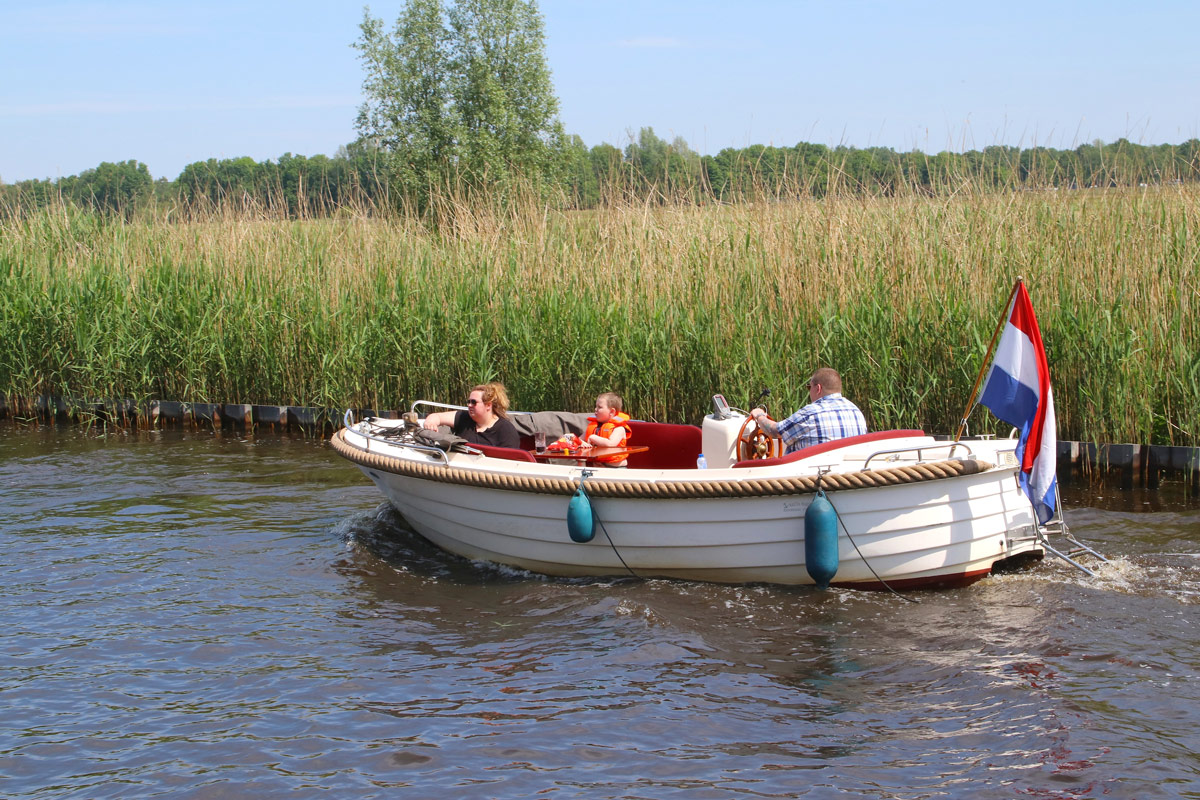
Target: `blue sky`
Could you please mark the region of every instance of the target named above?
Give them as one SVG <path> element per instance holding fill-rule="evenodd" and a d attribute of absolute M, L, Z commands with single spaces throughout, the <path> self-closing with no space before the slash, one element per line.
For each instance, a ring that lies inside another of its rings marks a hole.
<path fill-rule="evenodd" d="M 792 145 L 800 141 L 938 152 L 1004 145 L 1065 147 L 1122 137 L 1144 144 L 1177 143 L 1200 136 L 1200 60 L 1193 39 L 1200 26 L 1200 2 L 928 2 L 630 2 L 626 0 L 542 0 L 548 54 L 565 128 L 591 146 L 603 142 L 623 146 L 645 125 L 667 140 L 679 136 L 700 153 L 755 144 Z M 0 181 L 63 177 L 107 161 L 142 160 L 155 177 L 175 178 L 187 163 L 212 158 L 331 154 L 355 137 L 353 122 L 361 97 L 362 70 L 353 49 L 364 4 L 357 2 L 193 0 L 187 3 L 0 0 Z M 370 2 L 373 15 L 393 22 L 403 2 Z"/>

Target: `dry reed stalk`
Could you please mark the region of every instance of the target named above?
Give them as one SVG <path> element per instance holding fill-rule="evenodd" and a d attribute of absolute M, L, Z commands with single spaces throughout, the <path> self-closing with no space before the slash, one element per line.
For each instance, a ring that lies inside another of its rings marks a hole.
<path fill-rule="evenodd" d="M 283 219 L 279 209 L 231 203 L 205 213 L 167 208 L 160 218 L 106 219 L 60 205 L 33 216 L 0 217 L 0 273 L 13 318 L 44 340 L 51 313 L 78 333 L 73 340 L 51 333 L 49 350 L 37 357 L 0 349 L 0 378 L 10 390 L 69 381 L 85 390 L 132 394 L 171 391 L 243 393 L 218 400 L 394 404 L 419 392 L 457 395 L 457 386 L 492 375 L 525 382 L 513 392 L 533 405 L 561 399 L 578 406 L 618 377 L 629 381 L 646 416 L 694 416 L 712 390 L 776 380 L 777 395 L 799 402 L 798 374 L 821 360 L 849 371 L 876 424 L 929 424 L 962 411 L 960 376 L 977 368 L 979 329 L 990 327 L 1014 275 L 1027 277 L 1054 362 L 1062 422 L 1074 435 L 1174 442 L 1197 437 L 1200 322 L 1197 227 L 1200 191 L 1191 186 L 1139 191 L 982 193 L 967 187 L 956 193 L 870 198 L 833 194 L 824 200 L 759 197 L 753 202 L 713 206 L 622 202 L 597 212 L 552 212 L 531 193 L 505 208 L 450 195 L 442 200 L 445 229 L 363 208 L 320 219 Z M 120 350 L 143 352 L 163 375 L 132 369 Z M 441 376 L 419 373 L 426 363 L 458 364 Z M 102 296 L 118 308 L 133 304 L 132 317 L 94 306 Z M 38 292 L 56 297 L 54 310 L 37 302 Z M 97 343 L 117 340 L 116 352 Z"/>

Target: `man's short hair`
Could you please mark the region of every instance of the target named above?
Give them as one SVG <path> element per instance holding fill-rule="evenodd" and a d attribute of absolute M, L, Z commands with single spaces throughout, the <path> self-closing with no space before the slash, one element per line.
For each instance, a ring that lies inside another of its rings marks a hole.
<path fill-rule="evenodd" d="M 831 368 L 818 368 L 812 375 L 811 381 L 817 383 L 822 386 L 825 394 L 842 393 L 842 381 L 838 372 Z"/>

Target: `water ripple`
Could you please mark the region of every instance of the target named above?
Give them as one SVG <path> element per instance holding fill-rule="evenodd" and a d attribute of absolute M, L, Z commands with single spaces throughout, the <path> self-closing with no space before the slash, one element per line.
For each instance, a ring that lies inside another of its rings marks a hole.
<path fill-rule="evenodd" d="M 360 475 L 319 442 L 177 434 L 111 437 L 0 431 L 0 531 L 6 556 L 0 564 L 0 610 L 9 629 L 0 642 L 0 680 L 7 722 L 0 734 L 0 779 L 9 798 L 389 797 L 406 790 L 415 797 L 502 798 L 829 797 L 836 793 L 860 798 L 1190 797 L 1199 781 L 1200 680 L 1194 614 L 1200 564 L 1196 512 L 1082 509 L 1073 515 L 1073 530 L 1114 559 L 1093 579 L 1050 561 L 957 591 L 914 593 L 915 604 L 884 593 L 626 580 L 555 580 L 449 556 L 420 539 Z"/>

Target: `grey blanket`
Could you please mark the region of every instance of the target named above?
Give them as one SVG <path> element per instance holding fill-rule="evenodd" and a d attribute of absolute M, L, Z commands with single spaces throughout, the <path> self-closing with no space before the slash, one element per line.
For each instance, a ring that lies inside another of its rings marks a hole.
<path fill-rule="evenodd" d="M 509 419 L 520 434 L 525 435 L 531 435 L 537 431 L 544 431 L 549 441 L 556 440 L 568 432 L 582 435 L 586 429 L 588 414 L 562 411 L 541 411 L 530 414 L 511 414 Z"/>
<path fill-rule="evenodd" d="M 466 440 L 450 433 L 448 429 L 435 431 L 419 429 L 415 432 L 414 437 L 419 443 L 436 447 L 447 452 L 458 447 L 467 445 Z"/>

